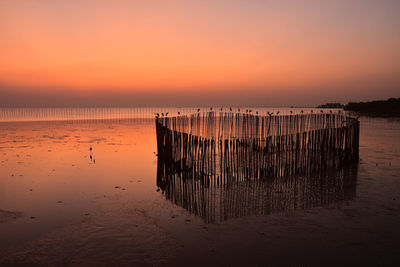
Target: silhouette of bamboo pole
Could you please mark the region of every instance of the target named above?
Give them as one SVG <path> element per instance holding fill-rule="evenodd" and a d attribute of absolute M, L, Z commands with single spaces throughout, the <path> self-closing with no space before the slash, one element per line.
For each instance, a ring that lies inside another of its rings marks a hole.
<path fill-rule="evenodd" d="M 224 213 L 224 218 L 244 215 L 248 213 L 245 208 L 258 201 L 247 197 L 248 192 L 244 188 L 253 188 L 250 181 L 286 178 L 297 184 L 295 177 L 328 174 L 358 161 L 359 139 L 359 123 L 357 119 L 341 114 L 295 114 L 278 116 L 270 114 L 266 116 L 236 112 L 217 112 L 212 111 L 172 117 L 157 117 L 155 122 L 159 163 L 158 170 L 158 183 L 161 187 L 168 183 L 170 192 L 185 192 L 184 196 L 179 193 L 167 197 L 191 211 L 205 218 L 207 222 L 215 221 L 216 199 L 213 195 L 219 187 L 223 193 L 220 197 L 220 203 L 224 203 L 219 213 Z M 231 205 L 236 205 L 235 198 L 244 200 L 238 204 L 241 208 L 230 215 Z M 262 190 L 260 184 L 255 183 L 254 192 Z M 261 209 L 263 213 L 271 212 L 271 208 Z M 327 199 L 321 198 L 317 202 L 325 203 Z M 230 200 L 225 203 L 225 197 Z M 172 183 L 167 182 L 172 178 Z"/>

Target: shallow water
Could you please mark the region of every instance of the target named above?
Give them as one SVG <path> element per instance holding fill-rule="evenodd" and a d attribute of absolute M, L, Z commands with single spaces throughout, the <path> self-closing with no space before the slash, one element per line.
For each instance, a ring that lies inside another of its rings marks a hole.
<path fill-rule="evenodd" d="M 397 244 L 400 239 L 400 141 L 400 120 L 361 117 L 360 160 L 351 191 L 342 192 L 339 186 L 342 176 L 330 177 L 328 185 L 333 190 L 324 191 L 308 188 L 311 202 L 299 202 L 266 184 L 261 187 L 272 190 L 260 203 L 264 205 L 275 203 L 275 209 L 270 212 L 246 212 L 247 207 L 240 206 L 240 197 L 231 190 L 225 191 L 235 195 L 230 204 L 231 211 L 226 219 L 212 222 L 190 211 L 184 204 L 172 201 L 157 185 L 157 166 L 155 124 L 147 115 L 118 118 L 114 115 L 102 120 L 54 120 L 26 121 L 0 121 L 0 263 L 14 263 L 70 265 L 173 265 L 178 264 L 207 265 L 284 265 L 292 263 L 326 265 L 345 264 L 349 265 L 380 264 L 396 265 L 400 251 Z M 256 184 L 238 185 L 242 192 L 260 186 Z M 310 183 L 299 181 L 305 185 Z"/>

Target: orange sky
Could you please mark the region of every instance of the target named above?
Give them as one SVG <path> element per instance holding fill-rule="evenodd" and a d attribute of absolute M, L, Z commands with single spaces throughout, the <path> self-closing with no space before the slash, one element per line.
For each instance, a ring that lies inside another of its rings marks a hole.
<path fill-rule="evenodd" d="M 184 92 L 188 95 L 198 92 L 227 92 L 243 97 L 242 90 L 248 90 L 253 94 L 288 94 L 304 92 L 312 98 L 325 92 L 338 89 L 338 93 L 331 96 L 338 100 L 354 99 L 362 92 L 362 98 L 399 96 L 400 74 L 400 1 L 360 1 L 245 1 L 235 0 L 227 1 L 53 1 L 49 0 L 23 1 L 1 0 L 0 8 L 0 91 L 11 93 L 16 90 L 32 93 L 47 91 L 80 95 L 86 92 L 104 92 L 125 93 Z"/>

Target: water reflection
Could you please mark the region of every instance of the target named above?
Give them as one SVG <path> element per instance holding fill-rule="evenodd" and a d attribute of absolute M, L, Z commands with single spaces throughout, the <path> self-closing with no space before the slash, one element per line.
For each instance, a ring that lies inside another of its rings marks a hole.
<path fill-rule="evenodd" d="M 332 204 L 339 201 L 352 199 L 356 194 L 356 187 L 358 168 L 358 164 L 351 164 L 338 170 L 322 171 L 307 175 L 291 176 L 239 181 L 231 180 L 224 184 L 213 183 L 209 180 L 200 179 L 201 175 L 186 169 L 174 173 L 163 158 L 159 156 L 157 174 L 157 184 L 166 198 L 175 204 L 200 217 L 207 223 L 221 222 L 233 218 L 245 216 L 264 215 L 298 209 L 304 209 Z"/>

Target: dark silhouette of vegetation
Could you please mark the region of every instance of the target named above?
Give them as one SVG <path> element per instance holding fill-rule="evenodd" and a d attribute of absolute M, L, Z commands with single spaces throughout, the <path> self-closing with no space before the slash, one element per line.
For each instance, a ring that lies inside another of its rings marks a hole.
<path fill-rule="evenodd" d="M 343 104 L 339 103 L 325 103 L 327 104 L 317 106 L 317 108 L 343 108 L 344 106 Z"/>
<path fill-rule="evenodd" d="M 372 101 L 368 102 L 351 102 L 347 104 L 344 108 L 345 110 L 352 111 L 362 114 L 370 116 L 391 117 L 400 117 L 400 98 L 391 98 L 387 100 Z"/>

